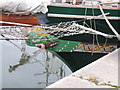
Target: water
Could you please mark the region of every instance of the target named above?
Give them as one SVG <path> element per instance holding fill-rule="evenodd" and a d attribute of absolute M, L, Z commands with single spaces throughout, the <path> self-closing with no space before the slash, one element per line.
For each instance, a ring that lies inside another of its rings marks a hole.
<path fill-rule="evenodd" d="M 29 63 L 22 65 L 15 69 L 15 71 L 9 72 L 8 70 L 10 65 L 13 66 L 16 64 L 18 64 L 21 58 L 22 52 L 16 47 L 12 44 L 7 41 L 0 41 L 0 45 L 2 45 L 2 47 L 0 48 L 2 59 L 2 88 L 43 88 L 60 79 L 72 73 L 70 69 L 60 60 L 56 57 L 53 60 L 52 56 L 53 55 L 49 53 L 49 57 L 47 60 L 46 57 L 46 52 L 44 49 L 36 58 L 37 62 L 33 59 L 31 59 Z M 28 52 L 28 54 L 32 55 L 33 52 L 37 50 L 38 50 L 38 48 L 32 47 L 27 46 L 26 52 Z M 21 43 L 17 41 L 12 41 L 16 44 L 21 47 Z M 50 60 L 48 59 L 50 58 Z"/>
<path fill-rule="evenodd" d="M 0 41 L 0 68 L 2 69 L 2 43 Z M 0 89 L 2 89 L 2 71 L 1 69 L 0 72 Z"/>

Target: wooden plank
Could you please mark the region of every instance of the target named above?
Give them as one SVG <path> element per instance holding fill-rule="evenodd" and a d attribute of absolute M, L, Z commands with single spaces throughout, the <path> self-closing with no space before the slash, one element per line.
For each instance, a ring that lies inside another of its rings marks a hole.
<path fill-rule="evenodd" d="M 5 22 L 14 22 L 14 23 L 21 23 L 22 24 L 38 25 L 38 20 L 37 20 L 37 17 L 35 15 L 17 15 L 17 14 L 10 14 L 9 16 L 8 14 L 0 14 L 0 16 L 1 18 L 0 19 L 1 21 L 5 21 Z M 3 25 L 7 25 L 7 24 L 3 24 Z M 9 24 L 8 25 L 9 25 Z"/>

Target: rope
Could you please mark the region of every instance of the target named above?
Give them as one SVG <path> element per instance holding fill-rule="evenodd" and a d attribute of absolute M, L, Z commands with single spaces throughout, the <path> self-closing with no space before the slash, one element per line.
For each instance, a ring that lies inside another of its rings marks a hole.
<path fill-rule="evenodd" d="M 101 48 L 99 42 L 97 35 L 96 34 L 96 39 L 98 47 L 101 49 L 101 52 L 103 48 L 104 49 L 107 43 L 107 37 L 106 40 L 103 46 L 105 46 Z"/>
<path fill-rule="evenodd" d="M 95 35 L 93 33 L 93 45 L 92 56 L 95 49 L 94 45 L 95 47 Z M 92 4 L 92 13 L 94 17 L 95 17 L 93 5 L 93 2 Z M 96 31 L 96 27 L 95 18 L 93 18 L 94 22 L 94 25 Z"/>
<path fill-rule="evenodd" d="M 22 49 L 17 45 L 8 39 L 2 34 L 0 35 L 5 38 L 5 40 L 11 43 L 15 46 L 22 51 Z"/>
<path fill-rule="evenodd" d="M 19 50 L 23 52 L 23 49 L 21 48 L 17 45 L 11 41 L 7 39 L 5 40 L 9 42 L 18 48 Z M 30 57 L 33 58 L 36 62 L 37 60 L 38 59 L 34 58 L 34 55 Z M 24 51 L 25 54 L 29 56 L 31 56 L 26 52 Z M 41 65 L 45 67 L 45 65 L 40 62 L 39 62 Z M 7 38 L 3 35 L 0 35 L 5 38 Z"/>
<path fill-rule="evenodd" d="M 111 24 L 107 18 L 100 4 L 99 6 L 100 10 L 103 15 L 103 16 L 105 19 L 105 20 L 110 28 L 116 36 L 118 39 L 119 41 L 120 39 L 120 35 L 118 33 Z"/>
<path fill-rule="evenodd" d="M 85 9 L 85 17 L 83 22 L 83 26 L 85 26 L 85 25 L 86 21 L 85 23 L 87 11 L 87 6 Z"/>
<path fill-rule="evenodd" d="M 9 24 L 21 26 L 31 26 L 33 25 L 25 24 L 18 23 L 10 22 L 0 21 L 0 23 Z"/>
<path fill-rule="evenodd" d="M 9 37 L 4 39 L 4 38 L 1 39 L 0 37 L 0 40 L 8 40 L 6 39 L 13 40 L 27 40 L 31 39 L 26 36 L 22 34 L 26 33 L 29 34 L 29 32 L 34 32 L 33 34 L 43 35 L 43 36 L 47 34 L 47 35 L 51 35 L 50 34 L 54 36 L 55 37 L 51 37 L 48 39 L 61 38 L 65 36 L 71 36 L 85 33 L 94 34 L 102 35 L 102 36 L 110 38 L 115 37 L 114 35 L 110 35 L 103 33 L 99 31 L 94 30 L 90 28 L 88 28 L 84 26 L 78 24 L 74 22 L 68 22 L 64 23 L 66 22 L 62 23 L 62 22 L 57 25 L 49 26 L 45 25 L 47 26 L 28 27 L 30 28 L 20 27 L 16 26 L 17 27 L 1 27 L 0 30 L 0 34 L 3 34 L 8 36 Z M 41 37 L 38 37 L 36 38 L 30 38 L 33 39 L 47 39 L 44 37 L 45 38 Z M 10 37 L 12 36 L 12 38 L 8 38 Z M 85 22 L 84 24 L 86 24 Z M 23 29 L 25 28 L 25 30 Z M 17 37 L 19 38 L 16 38 Z"/>

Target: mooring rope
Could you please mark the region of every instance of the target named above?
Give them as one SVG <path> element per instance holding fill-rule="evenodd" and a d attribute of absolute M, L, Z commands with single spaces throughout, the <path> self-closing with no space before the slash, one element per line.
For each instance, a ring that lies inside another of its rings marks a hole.
<path fill-rule="evenodd" d="M 103 16 L 105 19 L 105 20 L 110 28 L 116 36 L 118 39 L 119 40 L 120 40 L 120 36 L 116 30 L 114 28 L 107 18 L 100 4 L 99 6 L 100 10 L 103 15 Z"/>

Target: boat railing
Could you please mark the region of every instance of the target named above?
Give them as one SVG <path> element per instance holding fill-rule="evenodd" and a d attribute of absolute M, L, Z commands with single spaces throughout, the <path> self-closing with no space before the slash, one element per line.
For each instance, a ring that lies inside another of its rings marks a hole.
<path fill-rule="evenodd" d="M 77 6 L 81 5 L 80 6 L 82 5 L 83 6 L 97 6 L 101 5 L 105 7 L 115 7 L 119 8 L 120 1 L 116 2 L 111 2 L 103 1 L 103 2 L 99 0 L 94 0 L 96 1 L 92 0 L 58 0 L 60 2 L 54 2 L 54 3 L 53 7 L 54 5 L 63 6 L 74 6 L 72 7 Z M 51 5 L 52 5 L 52 4 L 51 3 Z M 57 0 L 56 0 L 56 1 L 57 1 Z"/>
<path fill-rule="evenodd" d="M 82 3 L 82 0 L 54 0 L 51 2 L 58 3 L 65 3 L 73 5 L 78 5 Z"/>
<path fill-rule="evenodd" d="M 110 1 L 105 1 L 95 0 L 97 1 L 91 0 L 83 0 L 82 3 L 84 5 L 97 5 L 110 6 L 114 6 L 112 7 L 116 6 L 114 7 L 118 6 L 119 3 L 120 5 L 120 1 L 114 2 L 115 1 L 109 2 Z"/>
<path fill-rule="evenodd" d="M 119 7 L 120 2 L 109 2 L 105 3 L 99 3 L 99 5 L 106 6 Z"/>

